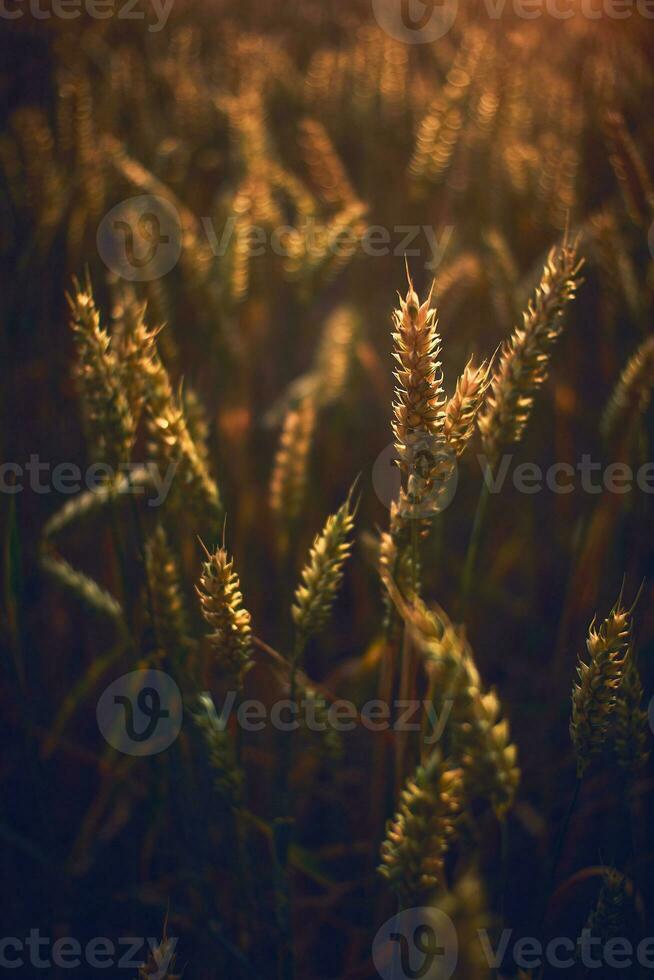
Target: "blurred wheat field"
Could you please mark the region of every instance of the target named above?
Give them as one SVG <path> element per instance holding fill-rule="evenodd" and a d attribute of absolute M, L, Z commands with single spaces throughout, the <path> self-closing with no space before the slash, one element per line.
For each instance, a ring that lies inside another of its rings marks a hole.
<path fill-rule="evenodd" d="M 585 928 L 603 944 L 624 939 L 636 949 L 654 933 L 650 698 L 653 684 L 652 391 L 654 384 L 654 165 L 652 28 L 638 7 L 629 18 L 590 17 L 582 4 L 568 21 L 461 3 L 449 31 L 417 44 L 392 37 L 379 3 L 259 3 L 172 4 L 163 23 L 153 5 L 141 21 L 119 16 L 2 20 L 4 120 L 0 134 L 2 287 L 2 731 L 3 937 L 72 937 L 83 947 L 95 937 L 142 937 L 141 967 L 112 961 L 112 975 L 263 978 L 554 977 L 562 970 L 551 958 L 530 966 L 514 944 L 522 938 L 573 941 L 568 977 L 593 975 L 576 940 Z M 439 918 L 451 923 L 458 950 L 450 970 L 445 930 L 445 960 L 410 974 L 389 932 Z M 595 976 L 646 977 L 652 968 L 643 954 L 627 966 L 603 961 Z M 164 741 L 130 736 L 137 708 L 154 729 L 163 704 Z M 40 969 L 21 946 L 30 977 Z"/>

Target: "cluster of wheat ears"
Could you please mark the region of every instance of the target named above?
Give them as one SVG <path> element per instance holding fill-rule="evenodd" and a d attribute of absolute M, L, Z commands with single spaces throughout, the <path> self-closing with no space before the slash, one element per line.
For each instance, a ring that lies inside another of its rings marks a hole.
<path fill-rule="evenodd" d="M 148 760 L 100 749 L 97 796 L 78 829 L 65 867 L 76 878 L 97 858 L 98 842 L 114 839 L 143 808 L 139 853 L 145 867 L 178 833 L 180 856 L 154 890 L 178 932 L 237 976 L 323 976 L 312 960 L 326 944 L 304 918 L 339 936 L 345 951 L 333 975 L 371 977 L 370 947 L 376 928 L 396 910 L 430 905 L 450 914 L 458 930 L 461 980 L 490 977 L 475 931 L 504 925 L 511 824 L 530 747 L 513 741 L 501 678 L 549 673 L 550 666 L 507 646 L 493 685 L 474 649 L 480 617 L 493 618 L 491 527 L 502 506 L 471 462 L 480 449 L 492 474 L 505 453 L 520 454 L 552 375 L 560 340 L 576 329 L 570 350 L 587 347 L 581 316 L 568 326 L 590 280 L 605 372 L 625 311 L 640 336 L 619 373 L 597 431 L 613 458 L 626 462 L 640 450 L 654 381 L 654 264 L 642 256 L 654 195 L 643 153 L 630 133 L 630 113 L 654 75 L 630 34 L 608 54 L 583 23 L 538 57 L 538 42 L 517 30 L 500 38 L 470 11 L 449 38 L 413 51 L 354 13 L 330 18 L 340 43 L 320 42 L 309 3 L 304 36 L 247 27 L 232 10 L 211 45 L 184 11 L 164 44 L 152 38 L 145 47 L 97 26 L 53 45 L 53 105 L 22 105 L 10 116 L 0 144 L 12 243 L 28 268 L 60 253 L 65 267 L 75 390 L 88 461 L 105 464 L 113 475 L 49 513 L 38 540 L 39 564 L 56 599 L 65 589 L 76 616 L 112 626 L 112 645 L 77 668 L 40 748 L 45 761 L 63 751 L 79 708 L 120 672 L 148 667 L 170 673 L 183 693 L 184 723 L 175 744 Z M 563 663 L 572 692 L 567 714 L 578 779 L 535 886 L 542 933 L 584 779 L 619 771 L 630 803 L 649 757 L 651 741 L 634 623 L 650 596 L 627 559 L 612 587 L 615 605 L 596 611 L 577 664 Z M 182 246 L 178 265 L 169 275 L 136 284 L 123 283 L 92 256 L 97 227 L 109 207 L 136 193 L 163 197 L 179 214 Z M 551 665 L 582 646 L 577 613 L 595 600 L 618 518 L 615 503 L 602 498 L 579 537 Z M 371 212 L 390 225 L 399 213 L 422 225 L 455 223 L 455 243 L 432 277 L 414 257 L 364 258 L 335 242 L 360 240 Z M 628 857 L 598 863 L 588 927 L 605 939 L 626 934 L 642 913 L 642 890 L 634 870 L 641 841 L 632 840 Z M 323 730 L 268 731 L 256 740 L 219 715 L 227 691 L 238 706 L 253 696 L 309 703 Z M 328 724 L 329 708 L 343 691 L 360 705 L 371 695 L 389 707 L 390 728 L 354 744 Z M 364 440 L 384 427 L 400 487 L 385 510 L 376 509 Z M 446 721 L 436 743 L 423 730 L 393 730 L 395 706 L 414 699 Z M 140 975 L 179 976 L 167 932 Z M 256 257 L 251 248 L 253 231 L 285 227 L 284 254 Z M 462 520 L 449 505 L 454 471 L 480 498 Z M 600 138 L 607 154 L 602 191 L 589 192 L 588 159 Z M 335 640 L 351 633 L 354 655 L 332 685 Z M 570 422 L 580 404 L 572 385 L 562 385 L 555 408 Z M 154 472 L 174 474 L 166 500 L 150 509 Z M 213 251 L 208 226 L 232 229 L 223 254 Z M 493 341 L 464 325 L 482 309 Z M 318 320 L 324 325 L 311 354 L 302 333 Z M 385 168 L 398 178 L 393 207 L 387 205 Z M 519 273 L 524 246 L 539 266 Z M 460 374 L 452 383 L 443 369 L 458 361 Z M 585 63 L 580 92 L 571 65 Z M 316 465 L 316 445 L 325 449 L 323 474 Z M 290 382 L 286 359 L 304 370 Z"/>

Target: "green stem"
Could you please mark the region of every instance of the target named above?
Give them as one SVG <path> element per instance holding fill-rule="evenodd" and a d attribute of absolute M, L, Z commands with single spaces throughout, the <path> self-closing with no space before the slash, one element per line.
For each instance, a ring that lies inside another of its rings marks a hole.
<path fill-rule="evenodd" d="M 409 700 L 414 696 L 415 688 L 415 653 L 406 623 L 404 629 L 401 657 L 399 698 L 401 702 Z M 395 786 L 395 795 L 397 800 L 402 789 L 406 776 L 406 760 L 408 737 L 408 731 L 397 731 L 396 736 Z M 417 596 L 419 585 L 419 541 L 417 520 L 413 519 L 411 523 L 410 541 L 411 557 L 411 570 L 413 598 Z"/>
<path fill-rule="evenodd" d="M 558 867 L 573 815 L 579 798 L 582 782 L 581 777 L 577 776 L 574 792 L 569 805 L 562 825 L 560 829 L 551 866 L 549 880 L 549 884 L 541 921 L 541 933 L 543 932 L 550 899 L 554 886 Z"/>
<path fill-rule="evenodd" d="M 292 887 L 289 863 L 289 856 L 293 835 L 293 801 L 289 784 L 294 758 L 293 732 L 284 732 L 282 736 L 279 773 L 280 815 L 273 823 L 273 847 L 276 915 L 279 937 L 278 962 L 278 980 L 293 980 L 295 973 L 293 947 L 292 908 Z M 291 704 L 295 702 L 297 683 L 297 673 L 303 651 L 304 643 L 297 635 L 290 665 L 289 683 Z"/>
<path fill-rule="evenodd" d="M 469 544 L 466 556 L 462 580 L 462 602 L 464 619 L 466 614 L 479 553 L 484 525 L 489 499 L 489 484 L 492 473 L 488 472 L 483 481 L 478 500 Z"/>

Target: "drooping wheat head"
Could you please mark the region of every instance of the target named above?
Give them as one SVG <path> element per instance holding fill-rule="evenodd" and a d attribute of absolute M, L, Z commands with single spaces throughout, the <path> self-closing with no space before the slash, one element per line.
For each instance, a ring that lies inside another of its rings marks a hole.
<path fill-rule="evenodd" d="M 502 351 L 485 407 L 478 420 L 484 449 L 493 465 L 505 447 L 520 441 L 530 416 L 536 393 L 547 378 L 551 351 L 563 328 L 563 312 L 568 303 L 574 298 L 579 282 L 579 274 L 582 264 L 578 259 L 576 242 L 571 244 L 565 239 L 560 247 L 551 249 L 539 284 L 523 316 L 523 325 L 516 328 Z"/>
<path fill-rule="evenodd" d="M 445 767 L 435 755 L 426 766 L 418 769 L 401 794 L 399 810 L 388 824 L 381 850 L 382 863 L 379 868 L 380 873 L 385 877 L 405 908 L 426 904 L 434 892 L 443 885 L 445 855 L 455 834 L 456 822 L 463 805 L 463 775 L 461 769 Z"/>
<path fill-rule="evenodd" d="M 410 629 L 412 640 L 423 658 L 429 682 L 428 689 L 434 700 L 439 718 L 443 711 L 448 711 L 446 734 L 449 760 L 463 771 L 464 793 L 469 806 L 480 800 L 487 800 L 499 819 L 503 819 L 513 805 L 520 780 L 516 746 L 511 742 L 508 721 L 501 717 L 501 707 L 496 692 L 484 689 L 475 661 L 474 654 L 462 627 L 455 626 L 440 607 L 427 607 L 423 601 L 414 596 L 410 607 L 389 578 L 385 584 L 399 613 Z"/>

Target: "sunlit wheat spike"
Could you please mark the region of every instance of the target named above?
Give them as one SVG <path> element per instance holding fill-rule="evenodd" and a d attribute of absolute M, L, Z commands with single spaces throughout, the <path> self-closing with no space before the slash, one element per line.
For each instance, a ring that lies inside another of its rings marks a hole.
<path fill-rule="evenodd" d="M 68 297 L 72 315 L 71 324 L 77 353 L 76 378 L 81 398 L 84 421 L 91 453 L 96 461 L 106 463 L 115 472 L 129 460 L 135 436 L 135 421 L 122 386 L 119 365 L 108 334 L 101 324 L 100 317 L 93 298 L 90 282 L 88 278 L 83 286 L 75 279 L 73 295 Z"/>
<path fill-rule="evenodd" d="M 172 501 L 177 510 L 190 509 L 202 525 L 216 525 L 220 517 L 222 508 L 218 486 L 208 470 L 206 444 L 196 444 L 184 410 L 183 395 L 175 393 L 158 351 L 156 341 L 160 330 L 150 330 L 141 320 L 134 335 L 135 351 L 134 362 L 145 401 L 147 426 L 151 437 L 151 450 L 156 462 L 167 467 L 174 467 Z"/>
<path fill-rule="evenodd" d="M 240 686 L 245 672 L 253 665 L 250 614 L 244 607 L 239 578 L 224 547 L 218 547 L 210 554 L 205 548 L 206 558 L 202 566 L 202 573 L 196 590 L 199 596 L 202 614 L 212 630 L 208 638 L 214 652 L 216 666 L 221 673 Z"/>
<path fill-rule="evenodd" d="M 311 548 L 308 561 L 301 574 L 301 580 L 295 592 L 292 614 L 301 646 L 311 636 L 320 632 L 328 620 L 343 577 L 343 569 L 352 547 L 351 535 L 356 508 L 352 503 L 352 492 L 337 512 L 328 518 L 322 532 L 315 538 Z"/>
<path fill-rule="evenodd" d="M 650 403 L 654 386 L 654 337 L 648 337 L 639 347 L 629 360 L 623 371 L 607 406 L 601 422 L 601 431 L 605 440 L 610 443 L 622 443 L 627 441 Z"/>
<path fill-rule="evenodd" d="M 616 706 L 617 693 L 622 682 L 629 650 L 631 646 L 633 625 L 631 611 L 624 608 L 622 592 L 608 617 L 596 628 L 594 619 L 590 627 L 587 641 L 588 661 L 580 659 L 577 669 L 578 679 L 572 687 L 572 713 L 570 732 L 576 755 L 578 777 L 582 777 L 591 761 L 604 747 L 612 725 Z"/>
<path fill-rule="evenodd" d="M 491 382 L 491 364 L 484 361 L 476 368 L 471 357 L 462 375 L 458 380 L 455 393 L 448 401 L 445 409 L 444 434 L 450 448 L 459 456 L 463 453 L 474 431 L 476 419 L 482 407 L 486 393 Z"/>
<path fill-rule="evenodd" d="M 445 767 L 436 756 L 424 767 L 419 767 L 402 792 L 398 811 L 387 827 L 386 836 L 381 849 L 382 862 L 379 869 L 397 895 L 402 906 L 407 908 L 426 904 L 435 891 L 443 884 L 444 859 L 456 830 L 456 821 L 463 806 L 463 774 L 461 769 Z"/>
<path fill-rule="evenodd" d="M 206 692 L 198 696 L 198 710 L 192 713 L 193 720 L 202 732 L 206 742 L 209 758 L 209 763 L 213 771 L 216 789 L 229 806 L 237 809 L 242 806 L 244 799 L 244 774 L 237 760 L 233 737 L 219 718 L 211 695 Z"/>
<path fill-rule="evenodd" d="M 576 294 L 582 262 L 578 260 L 576 243 L 568 243 L 567 239 L 550 251 L 540 282 L 523 316 L 523 325 L 515 329 L 511 337 L 504 346 L 485 407 L 478 420 L 485 452 L 494 463 L 505 447 L 521 440 L 532 410 L 535 394 L 547 378 L 551 351 L 563 328 L 563 311 Z"/>
<path fill-rule="evenodd" d="M 152 612 L 154 619 L 153 627 L 157 643 L 165 652 L 173 663 L 180 664 L 186 660 L 192 646 L 192 642 L 181 584 L 181 572 L 165 531 L 162 525 L 158 525 L 146 543 L 145 552 L 147 580 L 153 607 Z"/>
<path fill-rule="evenodd" d="M 283 541 L 287 541 L 288 533 L 300 515 L 305 495 L 308 476 L 309 460 L 316 420 L 316 412 L 313 397 L 309 395 L 301 400 L 299 404 L 288 411 L 284 420 L 270 480 L 270 506 L 282 535 Z"/>
<path fill-rule="evenodd" d="M 393 312 L 393 332 L 396 386 L 393 406 L 394 418 L 392 425 L 397 462 L 403 474 L 403 484 L 399 509 L 405 517 L 416 516 L 416 507 L 428 505 L 430 510 L 437 511 L 441 493 L 451 473 L 451 462 L 447 457 L 444 431 L 446 398 L 443 386 L 443 374 L 440 359 L 440 337 L 437 331 L 436 310 L 431 307 L 431 295 L 421 304 L 407 270 L 409 288 L 404 300 L 400 298 L 400 308 Z"/>
<path fill-rule="evenodd" d="M 633 648 L 629 652 L 621 682 L 616 692 L 616 700 L 610 734 L 618 763 L 625 772 L 634 775 L 647 764 L 651 751 L 651 730 L 647 711 L 643 707 L 643 688 Z"/>
<path fill-rule="evenodd" d="M 121 377 L 127 399 L 135 419 L 139 418 L 147 396 L 153 361 L 157 355 L 156 344 L 159 329 L 152 330 L 145 324 L 146 304 L 137 302 L 133 297 L 125 299 L 119 313 L 118 331 L 114 334 L 116 353 L 119 360 Z"/>
<path fill-rule="evenodd" d="M 400 309 L 393 312 L 394 331 L 393 335 L 394 347 L 393 356 L 397 363 L 395 374 L 398 385 L 395 390 L 393 433 L 395 437 L 395 447 L 398 463 L 403 472 L 408 475 L 415 466 L 415 449 L 416 435 L 440 436 L 443 430 L 445 397 L 440 359 L 441 343 L 437 329 L 436 310 L 430 307 L 431 295 L 421 304 L 409 277 L 409 288 L 404 300 L 400 298 Z"/>

